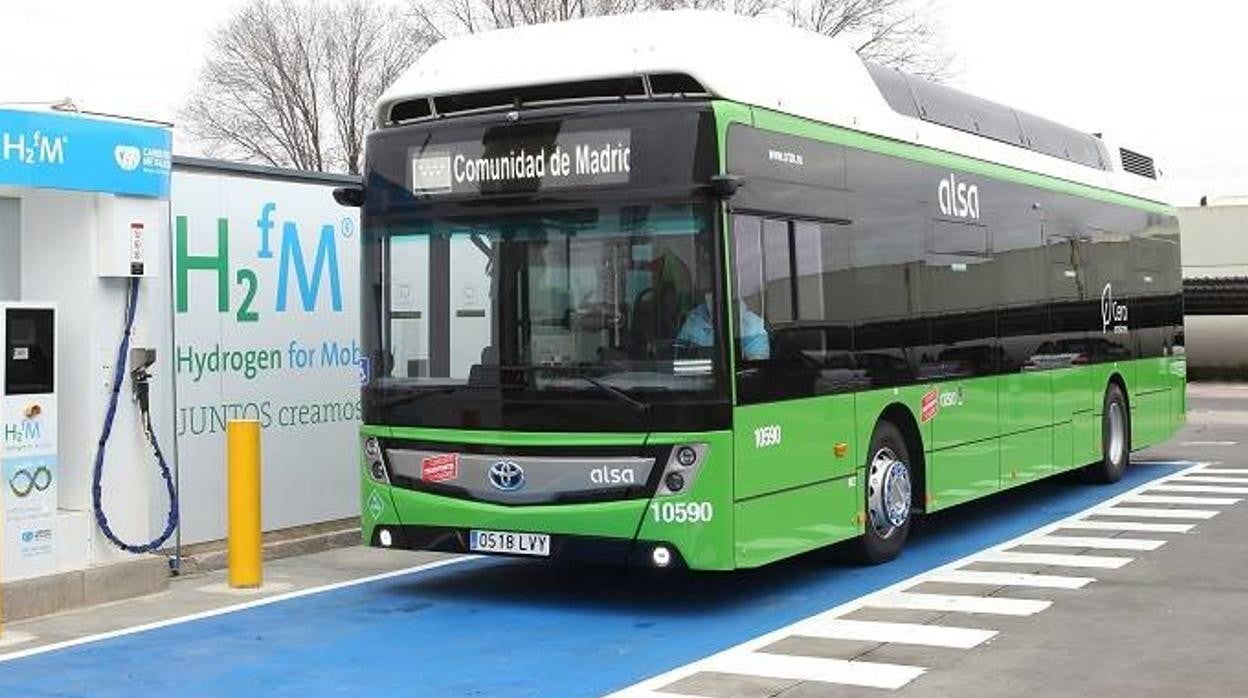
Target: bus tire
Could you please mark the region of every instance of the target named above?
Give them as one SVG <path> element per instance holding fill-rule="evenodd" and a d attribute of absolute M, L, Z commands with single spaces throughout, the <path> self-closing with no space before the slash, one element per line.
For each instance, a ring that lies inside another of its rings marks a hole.
<path fill-rule="evenodd" d="M 866 519 L 863 533 L 858 540 L 858 557 L 866 564 L 879 564 L 896 558 L 902 550 L 913 519 L 912 493 L 913 481 L 908 446 L 901 429 L 890 421 L 882 420 L 875 426 L 868 450 L 864 482 Z"/>
<path fill-rule="evenodd" d="M 1111 382 L 1107 387 L 1103 401 L 1102 420 L 1102 459 L 1085 470 L 1086 475 L 1092 482 L 1106 484 L 1117 482 L 1122 477 L 1129 462 L 1131 437 L 1130 414 L 1124 392 L 1116 382 Z"/>

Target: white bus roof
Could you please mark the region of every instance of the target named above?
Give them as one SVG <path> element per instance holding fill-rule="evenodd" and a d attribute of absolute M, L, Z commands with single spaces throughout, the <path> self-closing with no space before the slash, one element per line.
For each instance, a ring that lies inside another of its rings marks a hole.
<path fill-rule="evenodd" d="M 737 102 L 1158 201 L 1164 201 L 1150 158 L 1116 148 L 1097 136 L 1106 160 L 1102 169 L 946 125 L 899 110 L 884 95 L 878 68 L 871 69 L 842 41 L 761 18 L 748 18 L 721 12 L 684 10 L 630 14 L 520 27 L 455 37 L 436 43 L 394 82 L 375 107 L 378 126 L 391 125 L 395 106 L 428 99 L 430 116 L 437 113 L 436 98 L 504 92 L 510 89 L 642 76 L 685 75 L 697 82 L 708 96 Z M 964 98 L 971 107 L 1008 108 L 908 77 L 910 87 L 944 92 Z M 1018 117 L 1075 133 L 1070 129 L 1018 112 Z"/>

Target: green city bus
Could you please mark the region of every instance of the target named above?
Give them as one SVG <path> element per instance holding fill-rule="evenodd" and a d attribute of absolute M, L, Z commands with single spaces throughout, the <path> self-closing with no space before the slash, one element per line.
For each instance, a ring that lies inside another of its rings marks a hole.
<path fill-rule="evenodd" d="M 915 517 L 1072 469 L 1102 483 L 1120 479 L 1131 452 L 1169 438 L 1185 420 L 1185 390 L 1179 233 L 1173 208 L 1161 201 L 1152 159 L 1083 132 L 861 60 L 835 40 L 712 13 L 677 12 L 582 21 L 454 38 L 432 48 L 382 99 L 367 143 L 363 187 L 335 194 L 362 207 L 362 513 L 364 542 L 373 546 L 703 570 L 751 568 L 850 539 L 869 563 L 899 554 Z"/>

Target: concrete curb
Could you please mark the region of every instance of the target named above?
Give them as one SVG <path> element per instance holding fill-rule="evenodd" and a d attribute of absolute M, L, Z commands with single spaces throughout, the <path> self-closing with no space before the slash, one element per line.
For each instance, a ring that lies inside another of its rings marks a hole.
<path fill-rule="evenodd" d="M 157 593 L 168 589 L 171 575 L 169 564 L 172 550 L 161 550 L 158 554 L 137 556 L 115 563 L 6 583 L 2 587 L 3 597 L 2 620 L 7 623 Z M 359 545 L 361 537 L 358 517 L 266 533 L 262 552 L 264 560 L 275 560 Z M 225 540 L 192 546 L 181 558 L 180 575 L 184 576 L 224 569 L 228 566 Z"/>
<path fill-rule="evenodd" d="M 360 544 L 361 529 L 357 526 L 298 537 L 264 542 L 262 551 L 263 559 L 267 561 L 310 554 L 337 548 L 348 547 Z M 181 559 L 180 574 L 184 576 L 224 569 L 228 566 L 227 552 L 222 541 L 220 546 L 194 553 L 184 555 Z"/>
<path fill-rule="evenodd" d="M 3 621 L 9 622 L 161 592 L 169 587 L 169 566 L 165 558 L 157 555 L 143 555 L 115 563 L 5 583 L 3 587 Z"/>

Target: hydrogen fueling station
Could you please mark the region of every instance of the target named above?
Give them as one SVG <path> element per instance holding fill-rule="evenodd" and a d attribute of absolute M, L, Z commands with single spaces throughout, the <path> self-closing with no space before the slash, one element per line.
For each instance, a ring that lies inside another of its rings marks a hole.
<path fill-rule="evenodd" d="M 331 189 L 356 179 L 172 156 L 169 125 L 65 111 L 0 110 L 0 300 L 3 304 L 3 363 L 4 555 L 1 570 L 10 621 L 164 590 L 185 565 L 222 564 L 215 544 L 227 537 L 226 426 L 230 420 L 255 420 L 268 431 L 264 531 L 332 522 L 331 536 L 352 531 L 352 472 L 327 466 L 351 456 L 357 412 L 358 358 L 352 339 L 357 318 L 356 218 L 328 196 Z M 299 499 L 284 495 L 299 483 L 314 485 Z M 193 552 L 208 545 L 207 564 Z"/>
<path fill-rule="evenodd" d="M 0 110 L 0 301 L 4 355 L 0 376 L 3 387 L 3 563 L 0 575 L 6 585 L 40 578 L 74 579 L 82 593 L 108 598 L 110 584 L 82 582 L 88 575 L 106 576 L 111 564 L 132 563 L 134 556 L 108 539 L 120 530 L 140 548 L 151 541 L 163 546 L 176 522 L 176 503 L 166 501 L 158 512 L 148 496 L 154 485 L 164 497 L 158 458 L 153 446 L 159 433 L 171 437 L 172 384 L 153 361 L 170 358 L 156 348 L 169 346 L 168 273 L 161 261 L 168 253 L 171 132 L 166 126 L 53 112 Z"/>

